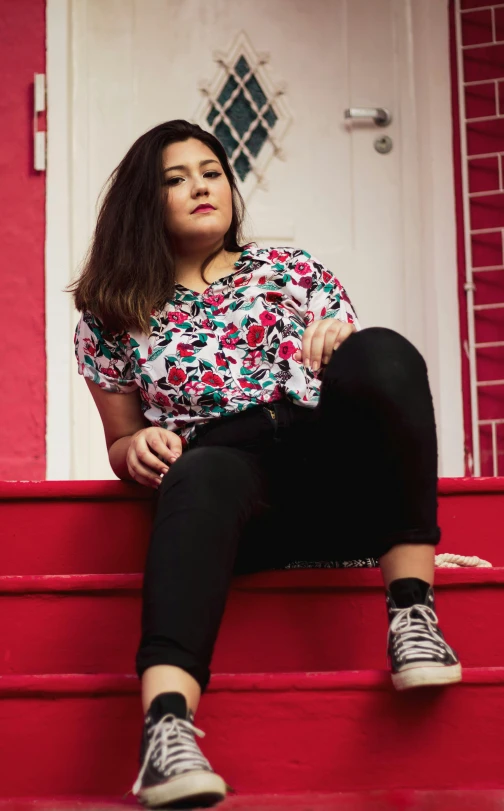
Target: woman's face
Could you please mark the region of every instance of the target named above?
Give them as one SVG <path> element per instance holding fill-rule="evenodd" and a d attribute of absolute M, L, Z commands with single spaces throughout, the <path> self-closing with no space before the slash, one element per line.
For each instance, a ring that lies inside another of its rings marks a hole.
<path fill-rule="evenodd" d="M 192 138 L 186 141 L 173 143 L 166 147 L 163 153 L 164 179 L 164 187 L 166 191 L 166 225 L 176 245 L 200 247 L 211 246 L 222 239 L 230 227 L 232 216 L 232 194 L 230 185 L 219 160 L 209 147 L 197 139 Z M 197 211 L 195 210 L 202 205 L 213 207 Z"/>

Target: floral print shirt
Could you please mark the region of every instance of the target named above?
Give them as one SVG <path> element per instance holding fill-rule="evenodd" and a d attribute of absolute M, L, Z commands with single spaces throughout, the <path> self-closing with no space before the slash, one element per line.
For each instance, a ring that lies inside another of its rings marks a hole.
<path fill-rule="evenodd" d="M 75 330 L 74 343 L 79 372 L 107 391 L 126 394 L 139 390 L 143 414 L 149 423 L 179 433 L 185 447 L 194 434 L 196 425 L 262 403 L 271 403 L 285 397 L 302 406 L 313 407 L 317 405 L 321 383 L 320 372 L 314 373 L 292 357 L 301 348 L 303 331 L 314 319 L 335 318 L 360 326 L 346 292 L 331 272 L 306 251 L 293 248 L 259 248 L 250 243 L 242 253 L 232 274 L 212 282 L 202 294 L 176 284 L 174 298 L 161 309 L 151 311 L 149 335 L 139 332 L 109 333 L 99 319 L 88 311 L 83 312 Z"/>

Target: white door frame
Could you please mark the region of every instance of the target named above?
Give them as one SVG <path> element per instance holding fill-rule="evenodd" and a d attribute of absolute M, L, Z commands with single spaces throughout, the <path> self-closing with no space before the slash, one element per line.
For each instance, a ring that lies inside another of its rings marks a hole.
<path fill-rule="evenodd" d="M 408 267 L 406 307 L 413 309 L 419 304 L 415 291 L 422 285 L 425 298 L 423 344 L 435 406 L 439 438 L 440 476 L 462 476 L 464 471 L 464 453 L 460 339 L 457 276 L 455 201 L 453 164 L 448 0 L 404 0 L 410 19 L 411 41 L 396 44 L 406 49 L 413 76 L 401 89 L 402 105 L 414 105 L 411 120 L 417 123 L 409 134 L 403 129 L 405 206 L 406 212 L 403 237 L 406 247 L 405 255 L 412 258 Z M 45 265 L 47 381 L 47 429 L 46 433 L 47 479 L 73 479 L 72 442 L 72 381 L 76 372 L 72 338 L 74 324 L 78 317 L 69 295 L 61 293 L 76 271 L 71 265 L 72 230 L 70 211 L 72 172 L 72 52 L 71 29 L 73 0 L 46 0 L 47 54 L 48 132 Z M 82 396 L 89 396 L 83 387 Z"/>

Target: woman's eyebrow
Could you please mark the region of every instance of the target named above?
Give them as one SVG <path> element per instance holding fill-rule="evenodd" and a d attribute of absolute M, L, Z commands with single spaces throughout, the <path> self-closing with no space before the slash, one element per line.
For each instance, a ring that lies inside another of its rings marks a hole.
<path fill-rule="evenodd" d="M 164 173 L 172 170 L 186 170 L 188 167 L 184 165 L 178 165 L 170 167 L 164 169 Z M 218 163 L 218 161 L 214 159 L 208 159 L 200 162 L 200 167 L 207 164 L 212 163 Z"/>

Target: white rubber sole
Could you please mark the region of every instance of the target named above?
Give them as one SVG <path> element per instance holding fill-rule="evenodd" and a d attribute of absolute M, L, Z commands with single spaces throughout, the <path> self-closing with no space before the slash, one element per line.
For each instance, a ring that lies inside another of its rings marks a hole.
<path fill-rule="evenodd" d="M 417 687 L 436 686 L 441 686 L 462 681 L 462 669 L 460 663 L 451 666 L 443 665 L 412 665 L 392 675 L 392 681 L 396 690 L 404 690 Z"/>
<path fill-rule="evenodd" d="M 172 778 L 164 783 L 143 789 L 138 794 L 140 801 L 149 808 L 168 807 L 182 803 L 193 804 L 198 807 L 209 807 L 223 800 L 226 795 L 226 784 L 220 776 L 214 773 L 205 771 L 192 771 Z"/>

